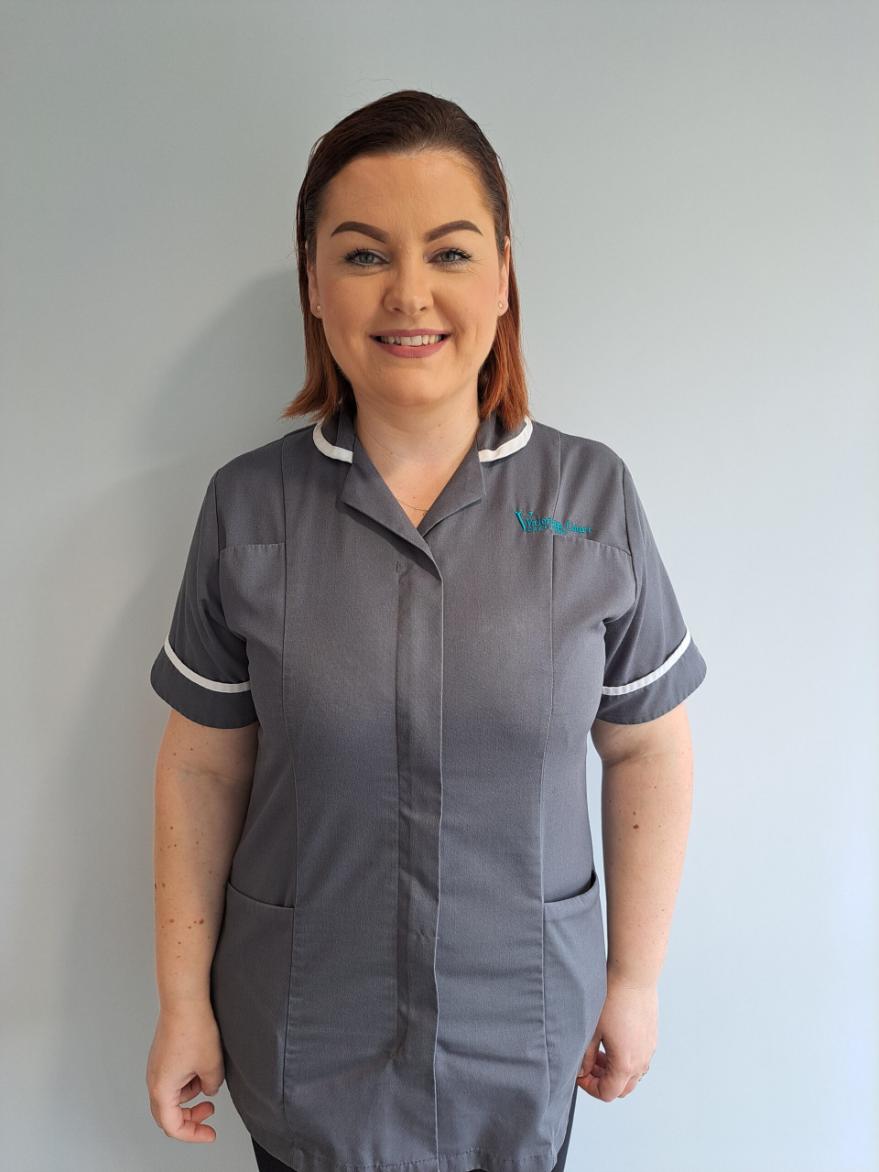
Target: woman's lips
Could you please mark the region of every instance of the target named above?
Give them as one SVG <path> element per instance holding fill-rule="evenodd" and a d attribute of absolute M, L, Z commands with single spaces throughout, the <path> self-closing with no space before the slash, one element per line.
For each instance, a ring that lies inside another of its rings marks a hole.
<path fill-rule="evenodd" d="M 405 358 L 419 358 L 428 356 L 437 352 L 444 346 L 450 335 L 447 335 L 434 344 L 413 346 L 381 342 L 378 338 L 373 337 L 374 342 L 390 355 Z"/>

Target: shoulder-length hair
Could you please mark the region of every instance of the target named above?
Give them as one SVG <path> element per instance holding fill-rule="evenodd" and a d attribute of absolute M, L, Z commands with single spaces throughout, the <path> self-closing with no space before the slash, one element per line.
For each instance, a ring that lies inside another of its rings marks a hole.
<path fill-rule="evenodd" d="M 311 312 L 308 294 L 307 261 L 316 262 L 316 227 L 322 213 L 325 186 L 350 161 L 361 155 L 400 154 L 429 149 L 457 151 L 480 182 L 493 219 L 498 257 L 502 263 L 505 235 L 511 238 L 507 310 L 498 319 L 494 345 L 479 370 L 477 382 L 480 420 L 495 410 L 506 429 L 516 429 L 530 412 L 520 334 L 520 308 L 512 252 L 508 191 L 500 160 L 479 126 L 458 104 L 420 90 L 398 90 L 350 113 L 316 141 L 310 151 L 306 173 L 298 195 L 296 211 L 296 242 L 300 297 L 304 323 L 306 383 L 282 413 L 281 418 L 312 415 L 320 422 L 335 413 L 343 402 L 355 407 L 352 386 L 331 355 L 320 321 Z"/>

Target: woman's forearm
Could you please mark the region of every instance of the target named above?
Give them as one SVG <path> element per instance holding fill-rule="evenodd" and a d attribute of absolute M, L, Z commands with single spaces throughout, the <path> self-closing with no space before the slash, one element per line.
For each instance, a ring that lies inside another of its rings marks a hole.
<path fill-rule="evenodd" d="M 207 774 L 183 770 L 160 762 L 156 766 L 154 841 L 156 972 L 161 1010 L 171 1012 L 194 1002 L 203 1004 L 210 1001 L 210 969 L 223 916 L 225 885 L 248 803 L 250 788 Z"/>
<path fill-rule="evenodd" d="M 602 824 L 608 935 L 608 980 L 639 986 L 656 985 L 664 959 L 683 865 L 692 805 L 692 754 L 688 742 L 668 751 L 628 757 L 604 765 L 602 775 Z"/>

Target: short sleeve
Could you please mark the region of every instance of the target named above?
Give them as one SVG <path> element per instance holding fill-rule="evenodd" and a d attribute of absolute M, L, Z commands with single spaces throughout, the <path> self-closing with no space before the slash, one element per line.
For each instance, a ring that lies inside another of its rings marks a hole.
<path fill-rule="evenodd" d="M 215 473 L 208 486 L 198 516 L 167 637 L 152 666 L 149 680 L 153 690 L 172 707 L 191 720 L 204 725 L 220 728 L 239 728 L 251 723 L 257 719 L 251 691 L 245 641 L 226 627 L 219 585 L 219 533 Z"/>
<path fill-rule="evenodd" d="M 686 624 L 668 574 L 656 545 L 643 505 L 626 464 L 621 459 L 623 504 L 635 588 L 634 601 L 624 613 L 605 624 L 605 662 L 602 695 L 595 717 L 610 722 L 624 724 L 641 723 L 655 719 L 676 707 L 701 684 L 707 674 L 707 666 Z"/>

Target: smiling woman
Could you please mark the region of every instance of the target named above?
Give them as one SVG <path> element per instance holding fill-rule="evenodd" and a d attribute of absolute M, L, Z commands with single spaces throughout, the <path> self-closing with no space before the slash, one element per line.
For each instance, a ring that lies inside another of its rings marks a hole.
<path fill-rule="evenodd" d="M 452 101 L 402 90 L 353 113 L 322 137 L 312 153 L 297 205 L 297 242 L 308 377 L 284 415 L 311 415 L 307 425 L 231 458 L 214 472 L 203 498 L 169 629 L 150 672 L 153 687 L 181 716 L 161 768 L 170 797 L 156 821 L 160 981 L 165 998 L 185 1007 L 163 1018 L 149 1070 L 157 1117 L 176 1138 L 210 1140 L 210 1104 L 181 1107 L 195 1092 L 215 1093 L 224 1077 L 263 1168 L 301 1172 L 481 1172 L 563 1172 L 579 1089 L 605 1101 L 626 1093 L 647 1067 L 653 1031 L 650 977 L 666 928 L 680 846 L 672 830 L 685 783 L 680 705 L 705 676 L 705 664 L 684 620 L 627 465 L 608 445 L 549 426 L 531 416 L 524 377 L 506 187 L 497 156 L 475 122 Z M 595 726 L 620 799 L 609 806 L 609 913 L 618 983 L 610 983 L 586 792 L 587 739 Z M 216 769 L 236 744 L 241 767 Z M 634 771 L 624 745 L 639 750 Z"/>
<path fill-rule="evenodd" d="M 315 229 L 314 248 L 305 258 L 310 308 L 323 324 L 323 338 L 357 405 L 358 438 L 399 500 L 420 498 L 425 512 L 472 439 L 479 421 L 479 373 L 494 346 L 498 323 L 508 296 L 510 244 L 506 233 L 498 250 L 489 202 L 470 162 L 454 150 L 438 148 L 361 154 L 348 161 L 327 183 Z M 412 435 L 428 435 L 427 420 L 436 424 L 429 446 Z M 372 240 L 373 246 L 350 247 L 351 236 Z M 451 209 L 468 215 L 448 216 Z M 341 218 L 351 210 L 358 218 Z"/>
<path fill-rule="evenodd" d="M 509 198 L 499 158 L 476 123 L 455 103 L 418 91 L 398 91 L 351 113 L 323 136 L 312 153 L 297 204 L 296 237 L 305 338 L 306 379 L 302 389 L 282 414 L 286 417 L 309 415 L 326 421 L 344 404 L 358 413 L 358 436 L 388 482 L 395 481 L 402 497 L 429 505 L 414 469 L 434 482 L 450 476 L 480 423 L 494 411 L 510 430 L 521 426 L 529 409 L 520 337 L 518 292 L 510 245 Z M 409 471 L 399 465 L 401 452 L 408 454 Z M 419 336 L 420 346 L 402 339 Z"/>

